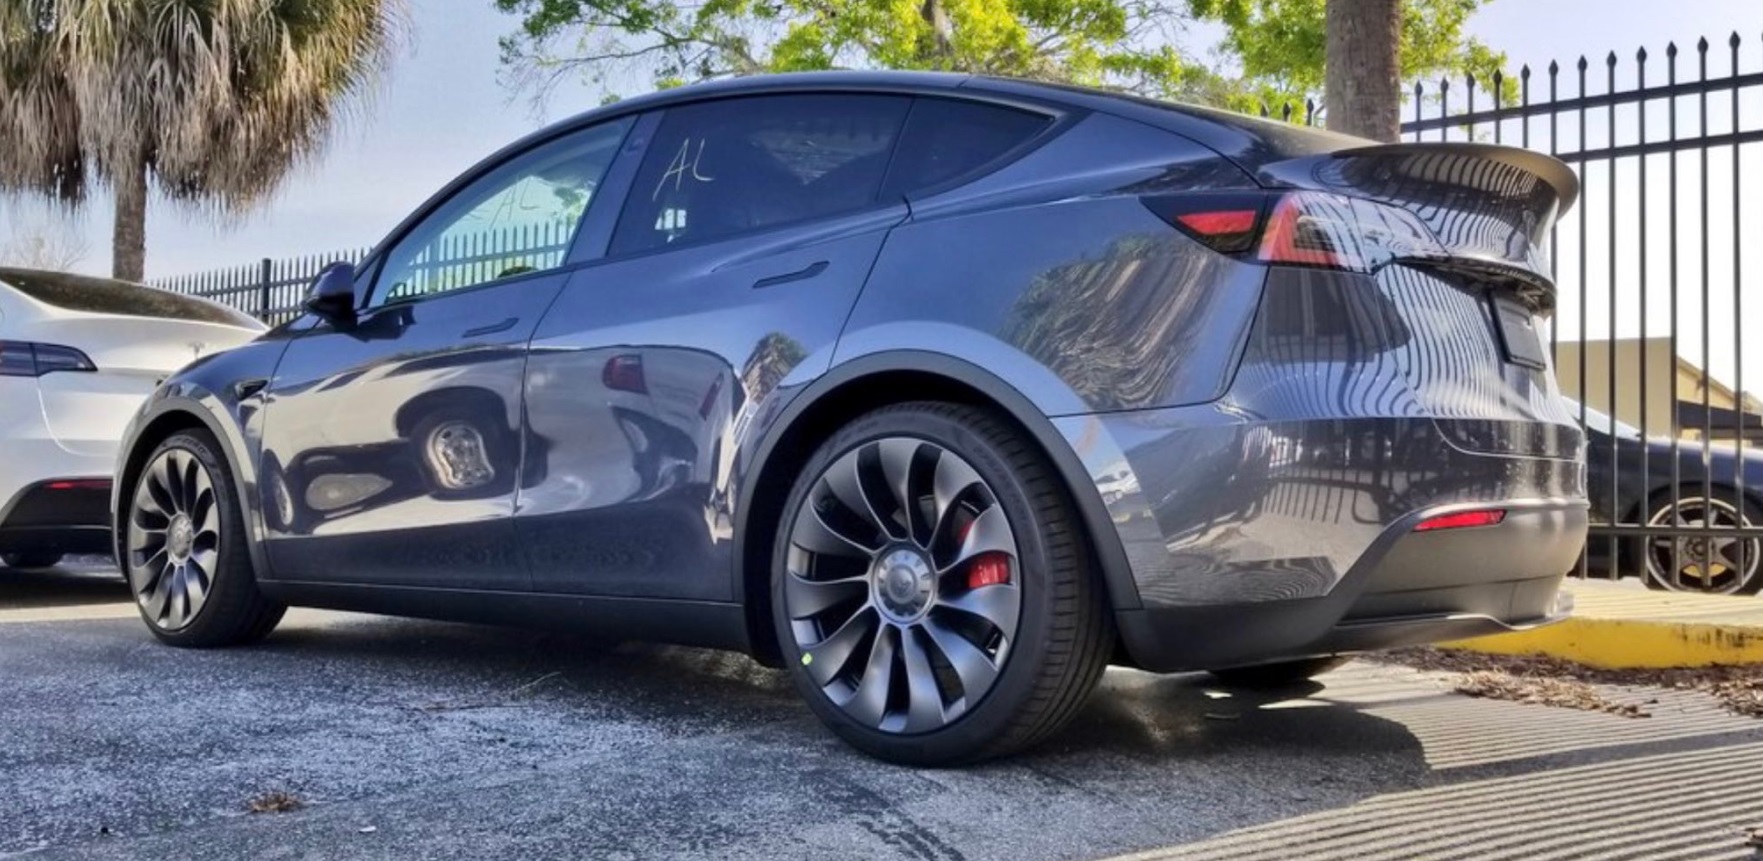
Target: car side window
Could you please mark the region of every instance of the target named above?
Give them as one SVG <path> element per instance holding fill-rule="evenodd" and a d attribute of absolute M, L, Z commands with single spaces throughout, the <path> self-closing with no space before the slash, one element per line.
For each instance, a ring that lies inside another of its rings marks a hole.
<path fill-rule="evenodd" d="M 369 304 L 373 306 L 402 302 L 561 266 L 576 231 L 632 121 L 626 118 L 574 132 L 518 155 L 461 189 L 397 242 L 386 255 Z"/>
<path fill-rule="evenodd" d="M 1033 138 L 1052 124 L 1051 116 L 992 104 L 929 97 L 915 100 L 895 158 L 882 191 L 883 197 L 896 197 L 954 180 L 990 163 L 1013 148 Z"/>
<path fill-rule="evenodd" d="M 900 95 L 804 94 L 747 97 L 706 102 L 668 109 L 640 167 L 611 244 L 612 254 L 641 252 L 673 244 L 708 240 L 758 229 L 853 211 L 873 205 L 912 100 Z"/>

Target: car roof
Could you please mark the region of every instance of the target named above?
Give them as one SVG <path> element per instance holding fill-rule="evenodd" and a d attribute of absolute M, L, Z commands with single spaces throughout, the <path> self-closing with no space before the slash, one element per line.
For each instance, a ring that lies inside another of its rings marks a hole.
<path fill-rule="evenodd" d="M 1267 163 L 1373 144 L 1377 142 L 1276 120 L 1262 119 L 1212 108 L 1159 100 L 1127 93 L 1070 84 L 944 72 L 843 70 L 768 74 L 713 80 L 649 93 L 583 112 L 523 137 L 484 160 L 485 164 L 567 131 L 607 119 L 699 101 L 745 95 L 797 92 L 877 92 L 926 95 L 964 95 L 976 98 L 1026 101 L 1073 110 L 1086 110 L 1121 116 L 1182 135 L 1213 150 L 1253 175 Z"/>

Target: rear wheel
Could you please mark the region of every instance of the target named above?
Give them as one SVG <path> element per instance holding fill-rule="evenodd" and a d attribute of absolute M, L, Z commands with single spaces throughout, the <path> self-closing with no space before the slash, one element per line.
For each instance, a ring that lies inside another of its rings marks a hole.
<path fill-rule="evenodd" d="M 1644 576 L 1648 586 L 1660 590 L 1712 594 L 1752 595 L 1763 588 L 1763 539 L 1722 536 L 1717 530 L 1753 527 L 1763 523 L 1763 513 L 1748 499 L 1735 506 L 1733 498 L 1703 497 L 1698 486 L 1696 495 L 1658 499 L 1648 520 L 1650 526 L 1681 526 L 1692 530 L 1705 527 L 1715 531 L 1705 535 L 1655 536 L 1644 540 Z"/>
<path fill-rule="evenodd" d="M 58 553 L 38 551 L 23 551 L 0 554 L 0 567 L 15 569 L 42 569 L 54 567 L 62 560 L 63 555 Z"/>
<path fill-rule="evenodd" d="M 1284 687 L 1301 683 L 1342 666 L 1351 659 L 1345 656 L 1328 656 L 1252 666 L 1213 670 L 1209 673 L 1227 686 L 1251 689 Z"/>
<path fill-rule="evenodd" d="M 1043 458 L 1020 434 L 986 411 L 948 403 L 912 403 L 877 410 L 845 426 L 815 453 L 797 480 L 780 527 L 773 570 L 772 604 L 779 641 L 797 686 L 817 716 L 846 741 L 869 754 L 895 762 L 933 766 L 975 761 L 1024 748 L 1052 734 L 1072 718 L 1100 678 L 1113 638 L 1110 617 L 1069 497 Z"/>
<path fill-rule="evenodd" d="M 169 644 L 190 647 L 226 646 L 257 641 L 275 627 L 286 608 L 264 596 L 257 586 L 242 525 L 242 512 L 230 471 L 213 436 L 204 431 L 185 431 L 166 439 L 149 457 L 133 491 L 127 517 L 124 567 L 144 620 L 155 637 Z"/>

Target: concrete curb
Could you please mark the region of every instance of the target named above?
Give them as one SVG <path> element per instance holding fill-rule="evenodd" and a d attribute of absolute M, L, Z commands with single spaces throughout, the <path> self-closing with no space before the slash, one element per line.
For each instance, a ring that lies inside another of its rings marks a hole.
<path fill-rule="evenodd" d="M 1589 581 L 1570 584 L 1575 602 L 1574 614 L 1563 622 L 1531 630 L 1447 643 L 1443 647 L 1506 655 L 1545 655 L 1605 669 L 1681 668 L 1763 663 L 1763 598 L 1686 595 L 1647 591 L 1637 584 Z"/>

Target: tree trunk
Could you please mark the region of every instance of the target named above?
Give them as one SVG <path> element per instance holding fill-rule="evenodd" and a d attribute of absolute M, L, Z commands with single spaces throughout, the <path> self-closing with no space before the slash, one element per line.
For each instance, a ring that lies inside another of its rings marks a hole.
<path fill-rule="evenodd" d="M 120 280 L 138 282 L 144 279 L 145 224 L 148 195 L 146 164 L 138 163 L 126 175 L 120 174 L 113 178 L 114 223 L 113 228 L 113 277 Z"/>
<path fill-rule="evenodd" d="M 929 49 L 933 57 L 941 61 L 945 70 L 951 70 L 948 64 L 953 54 L 952 37 L 952 24 L 940 0 L 923 0 L 920 10 L 921 17 L 930 28 L 932 40 Z"/>
<path fill-rule="evenodd" d="M 1331 130 L 1387 142 L 1399 141 L 1400 75 L 1398 54 L 1401 23 L 1401 0 L 1326 0 L 1326 55 L 1325 72 L 1326 126 Z"/>

